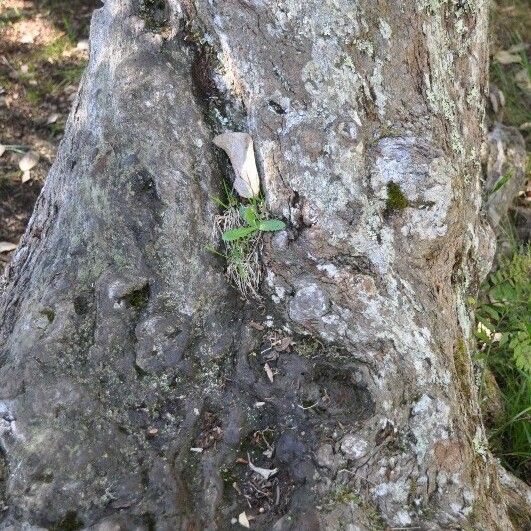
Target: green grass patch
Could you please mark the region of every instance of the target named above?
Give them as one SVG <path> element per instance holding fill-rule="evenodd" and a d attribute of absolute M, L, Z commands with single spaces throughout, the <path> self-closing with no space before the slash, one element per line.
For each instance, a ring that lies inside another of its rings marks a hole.
<path fill-rule="evenodd" d="M 42 59 L 54 61 L 61 58 L 64 52 L 72 48 L 72 43 L 67 35 L 62 35 L 40 49 L 37 55 Z"/>
<path fill-rule="evenodd" d="M 492 450 L 498 455 L 506 467 L 524 479 L 531 480 L 531 281 L 531 245 L 517 247 L 511 257 L 502 259 L 497 270 L 492 273 L 483 286 L 482 295 L 477 310 L 478 329 L 477 336 L 480 348 L 477 357 L 482 365 L 493 373 L 500 391 L 503 404 L 503 412 L 489 428 L 489 439 Z M 483 378 L 481 389 L 483 400 L 489 400 L 487 379 Z"/>
<path fill-rule="evenodd" d="M 76 84 L 80 81 L 86 66 L 85 62 L 72 66 L 66 66 L 68 67 L 58 69 L 57 76 L 61 78 L 61 83 L 66 85 L 71 84 Z"/>
<path fill-rule="evenodd" d="M 43 96 L 39 90 L 34 88 L 31 88 L 26 90 L 26 97 L 27 101 L 33 105 L 37 105 L 41 103 L 43 99 Z"/>

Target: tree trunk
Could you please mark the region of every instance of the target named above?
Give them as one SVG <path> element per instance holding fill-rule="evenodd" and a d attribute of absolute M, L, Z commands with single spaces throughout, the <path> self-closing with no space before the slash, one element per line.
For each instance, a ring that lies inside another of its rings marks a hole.
<path fill-rule="evenodd" d="M 94 15 L 91 32 L 91 58 L 58 155 L 17 255 L 7 272 L 0 307 L 0 361 L 3 529 L 229 529 L 236 520 L 255 529 L 285 530 L 402 528 L 433 529 L 510 529 L 518 526 L 508 502 L 524 498 L 504 495 L 516 483 L 506 475 L 502 486 L 482 428 L 471 356 L 473 316 L 469 303 L 491 262 L 490 230 L 479 217 L 483 106 L 487 61 L 487 0 L 348 1 L 236 0 L 108 0 Z M 208 251 L 218 209 L 214 199 L 232 173 L 226 156 L 211 141 L 225 130 L 246 131 L 253 137 L 262 188 L 270 214 L 287 222 L 287 230 L 262 238 L 263 300 L 245 302 L 225 279 L 225 261 Z"/>

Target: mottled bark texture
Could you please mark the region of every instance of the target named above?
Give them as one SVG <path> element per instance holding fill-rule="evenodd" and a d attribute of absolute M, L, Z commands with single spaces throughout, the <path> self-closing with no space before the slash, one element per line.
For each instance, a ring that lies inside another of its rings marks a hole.
<path fill-rule="evenodd" d="M 481 425 L 471 353 L 472 315 L 467 302 L 489 267 L 491 231 L 480 222 L 480 154 L 484 140 L 482 120 L 487 64 L 487 0 L 393 0 L 107 0 L 92 20 L 90 61 L 59 152 L 25 236 L 7 275 L 0 305 L 0 368 L 3 529 L 228 529 L 244 510 L 253 529 L 363 529 L 416 526 L 425 529 L 511 529 L 514 524 L 503 490 L 515 483 L 507 476 L 500 485 Z M 218 208 L 212 200 L 231 173 L 226 156 L 211 143 L 224 130 L 246 131 L 253 137 L 263 190 L 271 214 L 288 222 L 288 230 L 263 240 L 264 302 L 243 302 L 225 280 L 223 261 L 206 250 Z M 267 482 L 249 468 L 248 454 L 255 465 L 279 471 Z M 272 336 L 293 338 L 281 351 L 270 349 Z M 272 384 L 264 368 L 266 361 L 273 374 Z"/>

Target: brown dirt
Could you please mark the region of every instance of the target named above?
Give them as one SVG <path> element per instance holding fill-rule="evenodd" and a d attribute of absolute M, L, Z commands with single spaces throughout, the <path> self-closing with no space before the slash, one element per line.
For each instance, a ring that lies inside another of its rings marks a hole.
<path fill-rule="evenodd" d="M 98 0 L 3 0 L 0 4 L 0 144 L 9 147 L 0 158 L 0 240 L 17 243 L 24 230 L 51 164 L 55 156 L 56 148 L 62 136 L 65 122 L 82 73 L 88 58 L 87 50 L 78 47 L 78 43 L 87 39 L 91 12 L 102 3 Z M 39 163 L 31 172 L 31 180 L 22 184 L 18 162 L 27 150 L 36 151 L 40 155 Z M 0 274 L 9 259 L 9 253 L 0 253 Z"/>

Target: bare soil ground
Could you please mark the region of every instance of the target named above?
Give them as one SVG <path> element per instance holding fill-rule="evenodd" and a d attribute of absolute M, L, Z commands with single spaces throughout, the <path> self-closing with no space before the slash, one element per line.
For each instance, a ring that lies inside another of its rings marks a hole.
<path fill-rule="evenodd" d="M 55 155 L 57 147 L 62 137 L 64 126 L 70 107 L 88 58 L 87 42 L 91 11 L 102 3 L 98 0 L 0 0 L 0 144 L 6 148 L 0 159 L 0 241 L 17 243 L 24 230 Z M 39 163 L 30 171 L 31 179 L 23 183 L 19 162 L 26 151 L 33 151 L 39 154 Z M 10 253 L 0 253 L 0 274 L 10 257 Z"/>

